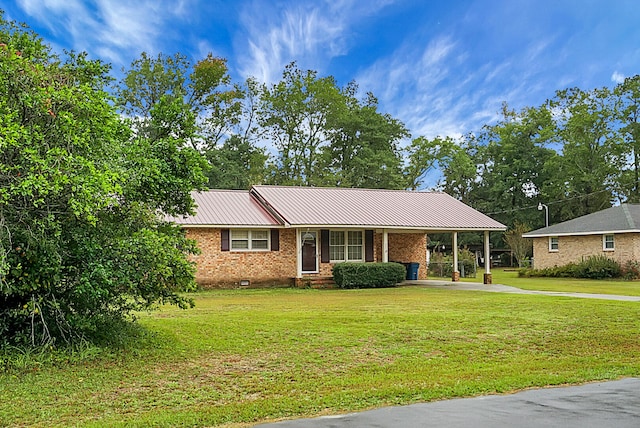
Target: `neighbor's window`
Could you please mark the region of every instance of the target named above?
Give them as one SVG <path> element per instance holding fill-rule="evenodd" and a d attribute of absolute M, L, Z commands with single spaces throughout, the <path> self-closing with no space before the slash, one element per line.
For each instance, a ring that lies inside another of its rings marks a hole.
<path fill-rule="evenodd" d="M 363 248 L 364 240 L 362 231 L 330 231 L 329 246 L 330 258 L 331 262 L 350 261 L 363 261 Z"/>
<path fill-rule="evenodd" d="M 607 235 L 603 235 L 603 250 L 606 251 L 612 251 L 615 249 L 615 245 L 614 236 L 613 234 L 605 234 Z"/>
<path fill-rule="evenodd" d="M 549 251 L 558 251 L 559 249 L 559 242 L 558 237 L 550 237 L 549 240 Z"/>
<path fill-rule="evenodd" d="M 231 230 L 230 232 L 231 250 L 269 250 L 269 237 L 270 235 L 268 230 Z"/>

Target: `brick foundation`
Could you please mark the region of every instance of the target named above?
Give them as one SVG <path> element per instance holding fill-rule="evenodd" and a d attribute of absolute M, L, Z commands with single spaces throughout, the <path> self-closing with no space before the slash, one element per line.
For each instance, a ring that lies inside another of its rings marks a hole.
<path fill-rule="evenodd" d="M 460 281 L 460 272 L 452 272 L 452 280 L 453 282 L 457 282 Z"/>
<path fill-rule="evenodd" d="M 483 283 L 487 285 L 491 285 L 492 283 L 492 274 L 490 273 L 485 273 L 483 279 Z"/>

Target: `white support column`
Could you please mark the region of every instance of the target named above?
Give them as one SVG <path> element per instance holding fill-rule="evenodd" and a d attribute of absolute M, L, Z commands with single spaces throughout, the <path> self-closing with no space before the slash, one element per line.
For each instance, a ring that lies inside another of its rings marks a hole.
<path fill-rule="evenodd" d="M 301 236 L 301 231 L 297 227 L 296 232 L 296 278 L 302 278 L 302 253 Z"/>
<path fill-rule="evenodd" d="M 385 228 L 385 230 L 383 230 L 382 245 L 382 262 L 386 264 L 389 260 L 389 253 L 388 236 L 388 232 Z"/>
<path fill-rule="evenodd" d="M 490 233 L 487 229 L 484 233 L 484 261 L 485 267 L 484 280 L 484 284 L 492 284 L 492 277 L 490 267 L 491 261 L 490 248 L 490 244 L 489 235 Z"/>
<path fill-rule="evenodd" d="M 452 281 L 457 282 L 455 281 L 459 281 L 460 275 L 458 265 L 458 234 L 457 232 L 453 232 L 452 240 L 453 260 L 453 268 Z"/>

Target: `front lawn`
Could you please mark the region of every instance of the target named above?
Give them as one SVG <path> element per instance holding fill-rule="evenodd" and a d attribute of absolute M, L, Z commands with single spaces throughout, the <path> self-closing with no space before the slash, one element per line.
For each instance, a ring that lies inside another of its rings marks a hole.
<path fill-rule="evenodd" d="M 134 345 L 126 349 L 86 348 L 77 355 L 51 359 L 35 356 L 7 357 L 13 367 L 0 372 L 0 426 L 245 426 L 268 420 L 350 412 L 374 407 L 510 391 L 537 386 L 565 384 L 640 375 L 640 305 L 630 302 L 457 291 L 416 287 L 354 290 L 303 290 L 293 289 L 214 291 L 196 295 L 197 308 L 185 311 L 169 307 L 140 317 L 141 330 Z"/>

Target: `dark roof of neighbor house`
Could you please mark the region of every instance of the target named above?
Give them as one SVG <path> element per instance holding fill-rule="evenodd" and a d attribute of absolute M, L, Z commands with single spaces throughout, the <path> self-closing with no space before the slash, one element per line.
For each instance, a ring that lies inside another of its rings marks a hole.
<path fill-rule="evenodd" d="M 272 216 L 250 195 L 249 191 L 231 190 L 211 190 L 203 192 L 193 192 L 192 195 L 197 205 L 196 215 L 169 219 L 179 224 L 195 226 L 225 226 L 234 225 L 246 227 L 253 227 L 278 226 L 282 224 Z"/>
<path fill-rule="evenodd" d="M 634 232 L 640 232 L 640 204 L 624 204 L 616 206 L 580 217 L 523 234 L 523 236 L 528 238 L 555 236 L 584 235 L 611 233 Z"/>

